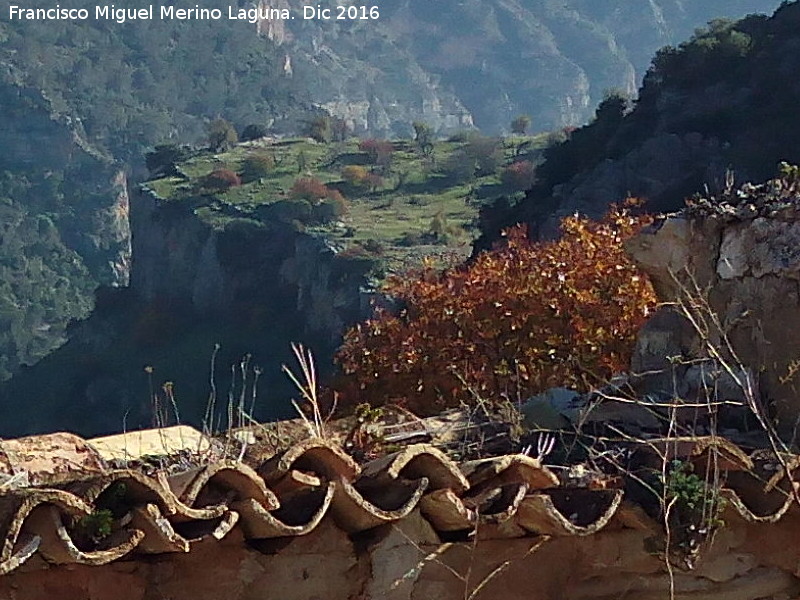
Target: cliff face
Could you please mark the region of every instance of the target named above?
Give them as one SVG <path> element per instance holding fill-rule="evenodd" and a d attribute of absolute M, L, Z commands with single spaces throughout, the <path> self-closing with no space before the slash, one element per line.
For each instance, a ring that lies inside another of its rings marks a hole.
<path fill-rule="evenodd" d="M 85 320 L 72 326 L 68 342 L 30 368 L 22 370 L 2 390 L 4 402 L 0 403 L 0 430 L 6 435 L 64 429 L 92 435 L 151 425 L 162 393 L 161 385 L 168 381 L 178 401 L 181 421 L 200 426 L 207 418 L 210 386 L 222 394 L 247 395 L 250 416 L 264 420 L 291 415 L 291 384 L 281 370 L 281 364 L 293 365 L 290 342 L 300 341 L 313 350 L 321 376 L 330 370 L 332 354 L 346 327 L 368 316 L 370 307 L 370 261 L 342 254 L 324 238 L 300 231 L 293 224 L 265 217 L 264 221 L 227 215 L 224 225 L 200 217 L 191 202 L 165 201 L 146 189 L 132 193 L 130 214 L 133 257 L 128 288 L 101 288 L 94 312 Z M 218 400 L 215 424 L 224 423 L 226 400 Z M 22 409 L 12 407 L 11 397 L 36 398 Z M 142 374 L 144 365 L 152 366 L 151 375 Z"/>
<path fill-rule="evenodd" d="M 307 80 L 318 102 L 360 127 L 368 126 L 372 134 L 408 133 L 410 121 L 426 120 L 437 129 L 450 130 L 468 127 L 472 121 L 485 132 L 507 131 L 511 120 L 522 112 L 533 116 L 533 130 L 545 131 L 567 126 L 579 126 L 591 117 L 592 109 L 611 88 L 634 94 L 654 52 L 663 46 L 677 43 L 717 16 L 736 18 L 755 12 L 772 12 L 780 3 L 776 0 L 739 0 L 722 2 L 707 0 L 654 0 L 638 3 L 616 0 L 601 3 L 579 0 L 552 2 L 481 0 L 394 0 L 372 2 L 381 9 L 378 21 L 308 21 L 272 22 L 261 30 L 272 39 L 284 43 L 300 73 L 309 72 Z M 349 103 L 367 104 L 377 113 L 385 112 L 385 118 L 366 120 L 366 109 L 355 115 L 345 106 Z M 281 0 L 297 12 L 303 4 L 298 1 Z M 317 6 L 335 6 L 334 2 L 327 0 Z"/>
<path fill-rule="evenodd" d="M 69 204 L 69 209 L 56 224 L 66 246 L 77 252 L 86 262 L 97 281 L 106 285 L 126 285 L 130 252 L 129 241 L 127 176 L 124 168 L 87 141 L 80 122 L 57 112 L 43 93 L 16 80 L 14 70 L 8 70 L 0 80 L 0 96 L 4 109 L 0 122 L 0 143 L 4 150 L 0 156 L 0 171 L 17 172 L 34 184 L 48 181 L 26 202 L 32 210 L 62 208 L 53 204 Z"/>
<path fill-rule="evenodd" d="M 782 429 L 790 431 L 800 413 L 797 391 L 797 360 L 800 355 L 800 339 L 787 333 L 800 326 L 800 251 L 800 210 L 798 206 L 800 186 L 796 174 L 794 180 L 778 179 L 758 187 L 746 186 L 692 206 L 681 213 L 667 218 L 628 243 L 628 249 L 634 259 L 651 278 L 662 301 L 681 302 L 686 308 L 682 310 L 666 308 L 643 329 L 633 367 L 638 372 L 662 372 L 663 376 L 648 383 L 669 388 L 672 382 L 692 376 L 687 361 L 696 360 L 708 373 L 721 372 L 720 381 L 735 372 L 742 382 L 752 384 L 757 399 L 773 410 Z M 708 345 L 713 345 L 732 369 L 718 366 Z M 742 399 L 741 384 L 729 386 L 731 396 L 719 400 Z M 669 358 L 676 356 L 686 359 L 677 363 Z M 680 315 L 693 317 L 694 325 Z"/>
<path fill-rule="evenodd" d="M 296 319 L 296 332 L 335 343 L 341 336 L 346 326 L 368 315 L 367 273 L 346 259 L 337 256 L 338 250 L 321 237 L 299 231 L 289 223 L 263 222 L 252 219 L 235 219 L 218 228 L 201 219 L 190 205 L 182 205 L 162 200 L 145 188 L 137 193 L 131 212 L 133 260 L 131 275 L 131 292 L 145 302 L 163 301 L 189 306 L 201 318 L 210 318 L 260 304 L 266 316 Z"/>

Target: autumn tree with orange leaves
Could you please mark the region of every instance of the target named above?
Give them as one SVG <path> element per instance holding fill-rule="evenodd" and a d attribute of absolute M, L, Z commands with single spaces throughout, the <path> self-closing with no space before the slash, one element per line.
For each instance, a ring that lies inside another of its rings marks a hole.
<path fill-rule="evenodd" d="M 657 301 L 650 283 L 626 255 L 621 244 L 652 220 L 649 216 L 634 216 L 631 203 L 614 208 L 598 222 L 573 215 L 562 220 L 562 237 L 556 241 L 530 242 L 522 226 L 506 231 L 504 245 L 478 256 L 470 265 L 440 274 L 429 268 L 410 278 L 391 278 L 384 291 L 403 307 L 400 311 L 379 310 L 374 318 L 349 330 L 336 357 L 343 373 L 336 387 L 345 403 L 399 403 L 419 414 L 430 414 L 462 402 L 473 403 L 476 397 L 491 401 L 503 398 L 522 399 L 553 386 L 573 386 L 583 390 L 628 367 L 636 332 Z"/>

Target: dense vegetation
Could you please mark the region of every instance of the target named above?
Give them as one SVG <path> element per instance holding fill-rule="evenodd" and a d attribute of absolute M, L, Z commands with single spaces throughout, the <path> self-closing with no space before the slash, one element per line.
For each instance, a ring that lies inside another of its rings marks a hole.
<path fill-rule="evenodd" d="M 199 141 L 204 135 L 204 120 L 222 115 L 242 127 L 251 123 L 261 124 L 303 115 L 302 82 L 283 75 L 282 54 L 271 44 L 255 35 L 250 25 L 227 20 L 182 22 L 157 19 L 146 23 L 134 22 L 125 25 L 93 19 L 81 22 L 59 21 L 4 21 L 0 26 L 0 60 L 11 67 L 20 84 L 39 90 L 49 101 L 54 112 L 77 119 L 89 142 L 118 160 L 137 160 L 147 147 L 171 138 L 187 141 Z M 88 5 L 84 0 L 63 0 L 61 7 Z M 148 6 L 141 0 L 125 6 Z"/>
<path fill-rule="evenodd" d="M 611 95 L 599 105 L 593 123 L 569 133 L 566 140 L 546 151 L 544 163 L 537 169 L 537 181 L 524 201 L 515 206 L 500 205 L 484 213 L 483 228 L 488 240 L 497 238 L 501 229 L 518 222 L 530 223 L 534 232 L 555 213 L 566 214 L 576 209 L 599 215 L 608 204 L 631 193 L 648 198 L 650 210 L 673 210 L 680 207 L 684 198 L 709 186 L 712 190 L 726 183 L 725 170 L 731 168 L 737 180 L 763 181 L 771 175 L 780 161 L 799 162 L 800 118 L 796 109 L 800 96 L 800 86 L 792 74 L 800 71 L 800 3 L 785 3 L 772 17 L 750 16 L 740 21 L 716 20 L 679 46 L 660 49 L 644 79 L 638 99 L 634 103 L 621 96 Z"/>
<path fill-rule="evenodd" d="M 479 255 L 471 265 L 439 274 L 428 268 L 413 278 L 393 278 L 385 289 L 402 307 L 399 312 L 381 309 L 374 318 L 349 330 L 337 359 L 345 372 L 336 385 L 344 402 L 400 403 L 419 414 L 430 414 L 450 405 L 473 404 L 479 399 L 495 403 L 504 398 L 519 401 L 553 386 L 570 385 L 585 389 L 628 367 L 636 332 L 655 303 L 654 293 L 647 278 L 639 273 L 623 250 L 622 243 L 651 220 L 645 216 L 633 217 L 627 208 L 614 209 L 599 222 L 573 216 L 562 221 L 563 236 L 555 242 L 529 242 L 522 227 L 507 231 L 503 247 Z"/>
<path fill-rule="evenodd" d="M 86 21 L 0 21 L 0 142 L 5 150 L 0 155 L 0 192 L 8 222 L 2 233 L 3 271 L 0 332 L 0 382 L 24 364 L 31 364 L 63 342 L 68 321 L 86 317 L 93 303 L 93 290 L 98 284 L 125 285 L 127 276 L 127 207 L 124 199 L 114 207 L 115 197 L 125 194 L 125 176 L 143 172 L 142 155 L 154 145 L 168 140 L 203 143 L 208 139 L 207 123 L 222 114 L 242 128 L 251 123 L 276 129 L 300 127 L 309 109 L 301 80 L 284 76 L 282 55 L 273 44 L 256 36 L 250 26 L 229 21 L 183 23 L 164 20 L 123 25 L 91 19 Z M 63 0 L 61 7 L 86 6 L 85 0 Z"/>
<path fill-rule="evenodd" d="M 40 211 L 32 211 L 25 201 L 30 197 L 36 198 L 40 192 L 33 183 L 6 173 L 0 174 L 0 349 L 0 379 L 6 379 L 23 364 L 32 362 L 52 349 L 53 340 L 63 341 L 67 322 L 72 318 L 85 315 L 92 304 L 88 299 L 93 288 L 88 271 L 78 255 L 64 246 L 52 216 Z"/>

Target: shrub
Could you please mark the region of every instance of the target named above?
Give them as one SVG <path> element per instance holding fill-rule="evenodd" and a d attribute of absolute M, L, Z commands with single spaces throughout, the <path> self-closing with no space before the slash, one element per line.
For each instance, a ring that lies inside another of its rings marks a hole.
<path fill-rule="evenodd" d="M 368 252 L 374 255 L 382 255 L 385 249 L 383 244 L 379 241 L 373 238 L 370 238 L 361 244 L 364 249 Z"/>
<path fill-rule="evenodd" d="M 352 185 L 359 185 L 363 184 L 369 172 L 364 167 L 356 165 L 348 165 L 342 169 L 341 174 L 343 180 Z"/>
<path fill-rule="evenodd" d="M 145 159 L 147 168 L 151 176 L 155 177 L 160 176 L 173 176 L 178 175 L 177 165 L 187 159 L 192 154 L 187 147 L 171 144 L 156 145 L 153 151 L 146 154 Z"/>
<path fill-rule="evenodd" d="M 238 135 L 233 125 L 224 119 L 218 118 L 211 122 L 207 127 L 208 143 L 211 150 L 215 152 L 228 149 L 238 141 Z"/>
<path fill-rule="evenodd" d="M 251 182 L 267 176 L 275 167 L 275 160 L 273 156 L 269 154 L 260 153 L 250 155 L 245 158 L 242 164 L 241 173 L 242 180 L 246 182 Z"/>
<path fill-rule="evenodd" d="M 344 119 L 337 117 L 333 117 L 331 120 L 330 130 L 331 128 L 331 139 L 335 142 L 342 142 L 346 140 L 350 134 L 350 127 Z"/>
<path fill-rule="evenodd" d="M 499 139 L 480 136 L 476 136 L 470 140 L 464 148 L 464 152 L 474 163 L 477 175 L 481 176 L 490 175 L 496 172 L 503 160 L 503 153 Z"/>
<path fill-rule="evenodd" d="M 317 142 L 324 143 L 330 142 L 332 138 L 332 124 L 331 117 L 326 115 L 321 115 L 316 117 L 309 123 L 308 130 L 308 135 Z"/>
<path fill-rule="evenodd" d="M 452 183 L 457 185 L 472 182 L 475 178 L 475 161 L 467 155 L 464 149 L 459 149 L 450 155 L 442 167 L 442 173 L 447 176 Z"/>
<path fill-rule="evenodd" d="M 306 222 L 324 223 L 340 218 L 346 214 L 349 208 L 346 200 L 339 190 L 330 189 L 318 179 L 313 178 L 297 178 L 290 192 L 291 199 L 306 201 L 311 206 L 311 211 Z"/>
<path fill-rule="evenodd" d="M 242 184 L 241 179 L 235 172 L 229 169 L 216 169 L 204 177 L 202 181 L 204 188 L 215 191 L 224 191 Z"/>
<path fill-rule="evenodd" d="M 362 140 L 359 144 L 359 150 L 367 154 L 372 164 L 386 166 L 390 164 L 394 149 L 391 143 L 385 140 L 368 139 Z"/>
<path fill-rule="evenodd" d="M 308 201 L 314 201 L 324 198 L 328 195 L 329 191 L 326 185 L 316 178 L 312 177 L 302 177 L 295 180 L 290 191 L 290 197 L 297 199 L 304 199 Z"/>
<path fill-rule="evenodd" d="M 475 132 L 466 130 L 460 130 L 462 131 L 457 131 L 451 134 L 447 139 L 448 142 L 460 143 L 464 143 L 468 141 L 472 137 L 475 135 Z"/>
<path fill-rule="evenodd" d="M 240 138 L 243 141 L 250 141 L 262 138 L 268 135 L 268 131 L 266 127 L 262 125 L 258 124 L 248 124 L 242 131 Z"/>
<path fill-rule="evenodd" d="M 532 121 L 529 115 L 522 114 L 518 116 L 511 121 L 511 129 L 512 133 L 520 135 L 524 135 L 527 131 L 530 126 Z"/>
<path fill-rule="evenodd" d="M 383 187 L 385 183 L 384 178 L 380 175 L 376 173 L 368 173 L 364 181 L 365 185 L 373 192 L 377 191 L 378 189 Z"/>
<path fill-rule="evenodd" d="M 347 201 L 341 193 L 337 190 L 329 190 L 326 197 L 313 207 L 312 215 L 317 222 L 324 223 L 339 219 L 347 214 L 349 207 Z"/>
<path fill-rule="evenodd" d="M 562 221 L 563 238 L 555 241 L 530 243 L 522 226 L 506 232 L 506 246 L 479 255 L 469 267 L 439 274 L 427 269 L 414 278 L 390 278 L 385 291 L 406 307 L 396 315 L 379 308 L 376 317 L 349 330 L 336 357 L 344 372 L 336 386 L 344 402 L 356 404 L 366 399 L 374 404 L 398 401 L 417 413 L 428 414 L 464 402 L 473 402 L 475 393 L 490 401 L 504 394 L 525 396 L 558 384 L 584 388 L 628 366 L 636 332 L 656 300 L 650 284 L 626 256 L 621 243 L 651 219 L 632 216 L 629 208 L 614 208 L 600 222 L 572 216 Z"/>
<path fill-rule="evenodd" d="M 535 166 L 530 161 L 524 160 L 513 163 L 503 170 L 501 177 L 502 183 L 508 188 L 513 191 L 524 191 L 530 189 L 535 179 Z"/>

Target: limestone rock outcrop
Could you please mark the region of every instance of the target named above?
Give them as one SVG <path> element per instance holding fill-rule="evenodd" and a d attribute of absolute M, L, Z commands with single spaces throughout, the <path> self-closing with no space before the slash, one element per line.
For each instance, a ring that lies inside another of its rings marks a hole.
<path fill-rule="evenodd" d="M 667 357 L 676 355 L 688 359 L 708 356 L 707 345 L 712 343 L 741 375 L 730 378 L 760 384 L 760 395 L 775 411 L 781 425 L 790 429 L 800 413 L 800 399 L 797 394 L 796 367 L 800 352 L 800 337 L 792 334 L 800 325 L 800 211 L 797 182 L 784 178 L 759 186 L 744 185 L 739 191 L 731 189 L 717 198 L 694 201 L 685 211 L 668 216 L 629 242 L 626 247 L 634 260 L 650 277 L 661 300 L 667 303 L 682 301 L 694 315 L 705 317 L 705 323 L 693 326 L 675 314 L 680 310 L 668 308 L 644 327 L 634 362 L 634 370 L 642 372 L 659 368 L 672 369 Z M 735 383 L 726 395 L 734 395 Z M 728 340 L 733 352 L 726 348 Z"/>

